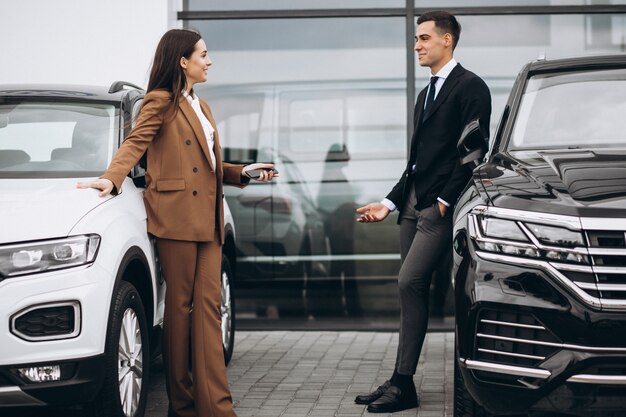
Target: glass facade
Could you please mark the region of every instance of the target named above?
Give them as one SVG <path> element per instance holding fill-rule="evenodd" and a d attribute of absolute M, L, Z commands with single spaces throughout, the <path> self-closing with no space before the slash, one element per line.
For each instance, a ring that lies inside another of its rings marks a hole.
<path fill-rule="evenodd" d="M 187 4 L 186 10 L 271 10 L 327 9 L 356 8 L 404 7 L 406 3 L 405 0 L 185 0 Z"/>
<path fill-rule="evenodd" d="M 189 0 L 183 12 L 185 26 L 201 31 L 213 61 L 208 82 L 197 87 L 197 93 L 209 102 L 218 124 L 225 159 L 232 162 L 274 162 L 281 175 L 273 184 L 254 183 L 242 190 L 226 187 L 226 197 L 234 217 L 237 235 L 237 308 L 240 315 L 271 318 L 340 316 L 345 317 L 398 318 L 397 275 L 400 265 L 398 228 L 395 215 L 378 224 L 356 224 L 355 208 L 370 202 L 379 201 L 390 191 L 404 169 L 411 132 L 412 104 L 420 90 L 427 85 L 429 71 L 416 65 L 413 53 L 414 15 L 425 7 L 464 7 L 462 1 L 416 1 L 417 10 L 406 10 L 406 1 L 276 1 Z M 511 14 L 501 7 L 514 1 L 485 0 L 456 14 L 464 30 L 455 57 L 463 66 L 485 78 L 493 97 L 492 134 L 515 78 L 524 63 L 534 59 L 624 52 L 626 39 L 626 8 L 615 7 L 625 2 L 535 0 L 517 6 L 544 6 L 539 13 Z M 435 313 L 453 314 L 453 306 L 445 259 L 441 260 L 432 292 Z M 331 16 L 311 10 L 311 16 L 302 15 L 302 9 L 323 9 L 330 14 L 338 7 L 355 11 Z M 372 8 L 396 8 L 374 17 L 370 13 Z M 613 5 L 609 10 L 597 9 L 597 5 Z M 571 10 L 570 5 L 584 6 L 582 10 Z"/>

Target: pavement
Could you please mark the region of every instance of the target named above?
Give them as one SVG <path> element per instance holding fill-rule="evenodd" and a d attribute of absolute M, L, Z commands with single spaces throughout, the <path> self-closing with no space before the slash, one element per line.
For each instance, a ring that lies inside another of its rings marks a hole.
<path fill-rule="evenodd" d="M 369 414 L 365 406 L 354 404 L 354 396 L 371 391 L 390 377 L 393 371 L 398 340 L 398 333 L 344 331 L 340 332 L 320 331 L 241 331 L 236 333 L 235 353 L 227 370 L 236 412 L 239 417 L 265 416 L 270 417 L 301 417 L 404 416 L 437 417 L 452 416 L 453 382 L 453 359 L 454 333 L 428 333 L 414 380 L 420 394 L 421 404 L 419 408 L 392 414 Z M 154 376 L 148 400 L 147 417 L 167 417 L 167 399 L 163 372 L 159 370 Z"/>
<path fill-rule="evenodd" d="M 236 335 L 235 350 L 232 361 L 227 369 L 236 412 L 239 417 L 318 417 L 389 416 L 434 417 L 452 416 L 453 386 L 453 362 L 454 334 L 450 332 L 428 332 L 414 380 L 420 396 L 421 403 L 419 408 L 391 414 L 369 414 L 365 407 L 354 403 L 355 395 L 373 390 L 392 375 L 399 334 L 390 332 L 332 331 L 238 331 Z M 167 403 L 163 364 L 158 361 L 153 365 L 146 417 L 167 417 Z M 9 417 L 59 417 L 67 415 L 46 410 L 22 410 L 14 413 L 1 415 Z"/>

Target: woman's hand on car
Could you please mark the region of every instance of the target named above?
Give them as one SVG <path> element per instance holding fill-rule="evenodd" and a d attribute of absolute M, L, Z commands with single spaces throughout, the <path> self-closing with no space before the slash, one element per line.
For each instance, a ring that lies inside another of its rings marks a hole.
<path fill-rule="evenodd" d="M 99 197 L 104 197 L 108 195 L 113 191 L 114 185 L 111 180 L 105 178 L 101 178 L 90 182 L 77 182 L 77 188 L 81 189 L 92 188 L 100 190 Z"/>
<path fill-rule="evenodd" d="M 246 177 L 251 178 L 257 181 L 266 182 L 271 181 L 275 177 L 280 176 L 276 170 L 273 170 L 274 166 L 273 164 L 259 163 L 252 163 L 254 164 L 247 165 L 242 169 L 242 173 L 241 175 Z M 258 177 L 248 174 L 251 172 L 259 169 L 260 173 Z"/>

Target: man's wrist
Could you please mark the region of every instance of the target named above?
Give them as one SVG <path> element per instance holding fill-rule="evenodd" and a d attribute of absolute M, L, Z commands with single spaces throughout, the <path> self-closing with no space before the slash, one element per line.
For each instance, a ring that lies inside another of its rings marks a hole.
<path fill-rule="evenodd" d="M 390 200 L 386 198 L 382 200 L 381 203 L 382 204 L 391 212 L 395 211 L 397 208 L 397 206 Z"/>

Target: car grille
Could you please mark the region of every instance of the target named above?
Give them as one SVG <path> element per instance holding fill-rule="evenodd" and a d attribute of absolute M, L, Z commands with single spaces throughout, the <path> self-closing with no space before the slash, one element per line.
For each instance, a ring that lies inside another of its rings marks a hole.
<path fill-rule="evenodd" d="M 603 306 L 609 307 L 616 306 L 626 307 L 626 233 L 623 231 L 596 231 L 592 230 L 586 232 L 589 245 L 589 250 L 592 262 L 592 269 L 596 279 L 597 285 L 597 297 L 601 299 Z"/>
<path fill-rule="evenodd" d="M 479 315 L 477 326 L 477 341 L 475 358 L 479 360 L 517 366 L 535 367 L 557 351 L 559 347 L 551 346 L 561 342 L 551 333 L 531 314 L 506 312 L 493 310 L 482 310 Z"/>

